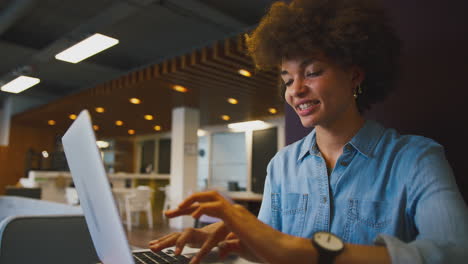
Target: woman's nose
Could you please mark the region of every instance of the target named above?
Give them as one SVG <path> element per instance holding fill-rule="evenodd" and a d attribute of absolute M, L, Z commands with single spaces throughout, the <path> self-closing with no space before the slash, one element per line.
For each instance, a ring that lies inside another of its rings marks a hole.
<path fill-rule="evenodd" d="M 302 79 L 298 78 L 293 83 L 290 88 L 291 95 L 293 96 L 300 97 L 304 95 L 307 90 L 307 88 L 304 83 Z"/>

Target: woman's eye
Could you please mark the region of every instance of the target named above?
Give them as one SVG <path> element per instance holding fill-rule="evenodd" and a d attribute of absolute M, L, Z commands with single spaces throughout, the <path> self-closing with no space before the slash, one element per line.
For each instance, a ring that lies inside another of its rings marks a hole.
<path fill-rule="evenodd" d="M 318 76 L 322 73 L 321 69 L 320 71 L 310 72 L 306 72 L 305 76 L 308 77 L 314 77 Z"/>

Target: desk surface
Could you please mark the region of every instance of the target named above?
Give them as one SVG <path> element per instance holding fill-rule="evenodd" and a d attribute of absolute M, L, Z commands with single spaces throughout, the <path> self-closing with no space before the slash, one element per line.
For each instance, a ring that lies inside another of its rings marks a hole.
<path fill-rule="evenodd" d="M 229 197 L 235 201 L 257 202 L 261 202 L 263 198 L 263 196 L 264 195 L 251 192 L 228 192 Z"/>
<path fill-rule="evenodd" d="M 170 180 L 170 174 L 158 174 L 152 173 L 148 174 L 132 173 L 126 173 L 120 172 L 118 173 L 108 173 L 109 178 L 114 179 L 143 179 Z M 62 171 L 29 171 L 28 178 L 32 179 L 36 179 L 41 178 L 41 179 L 52 178 L 60 177 L 71 178 L 70 172 Z"/>

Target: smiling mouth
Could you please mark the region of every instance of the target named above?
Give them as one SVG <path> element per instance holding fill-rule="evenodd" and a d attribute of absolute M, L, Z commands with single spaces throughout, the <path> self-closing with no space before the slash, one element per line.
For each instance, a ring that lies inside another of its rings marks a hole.
<path fill-rule="evenodd" d="M 310 101 L 305 103 L 300 104 L 295 108 L 302 111 L 303 110 L 307 110 L 307 109 L 316 105 L 320 104 L 320 101 L 318 100 L 312 100 L 314 101 Z"/>

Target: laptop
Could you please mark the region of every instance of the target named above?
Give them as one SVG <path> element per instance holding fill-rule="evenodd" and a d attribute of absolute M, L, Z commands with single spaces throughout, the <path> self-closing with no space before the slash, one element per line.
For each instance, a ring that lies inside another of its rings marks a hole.
<path fill-rule="evenodd" d="M 181 255 L 175 256 L 172 250 L 154 253 L 149 250 L 139 250 L 131 252 L 111 190 L 110 184 L 107 177 L 96 141 L 95 135 L 92 126 L 91 118 L 87 110 L 84 109 L 66 132 L 62 139 L 65 154 L 80 201 L 91 237 L 98 256 L 101 262 L 107 264 L 170 263 L 189 263 L 189 257 L 193 255 L 193 251 L 190 255 Z"/>

